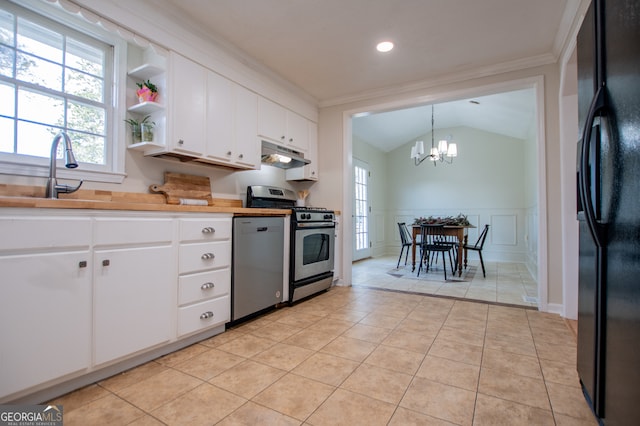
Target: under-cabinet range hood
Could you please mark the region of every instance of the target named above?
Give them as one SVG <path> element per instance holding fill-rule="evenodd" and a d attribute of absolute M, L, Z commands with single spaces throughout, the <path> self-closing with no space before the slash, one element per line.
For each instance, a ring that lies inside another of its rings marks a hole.
<path fill-rule="evenodd" d="M 262 141 L 262 148 L 261 159 L 262 163 L 283 169 L 287 169 L 301 167 L 310 164 L 310 160 L 305 159 L 303 153 L 294 150 L 279 146 L 270 142 Z"/>

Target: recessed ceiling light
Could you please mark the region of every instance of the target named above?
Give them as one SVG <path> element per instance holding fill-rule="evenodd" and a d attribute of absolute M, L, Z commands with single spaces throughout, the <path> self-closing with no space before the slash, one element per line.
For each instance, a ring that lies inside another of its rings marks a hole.
<path fill-rule="evenodd" d="M 392 42 L 388 41 L 384 41 L 377 44 L 376 48 L 379 52 L 383 52 L 383 53 L 391 51 L 393 49 L 394 45 Z"/>

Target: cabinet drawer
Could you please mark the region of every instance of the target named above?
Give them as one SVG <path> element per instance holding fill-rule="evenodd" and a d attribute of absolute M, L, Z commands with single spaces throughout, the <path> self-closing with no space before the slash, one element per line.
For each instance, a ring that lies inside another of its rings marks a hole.
<path fill-rule="evenodd" d="M 24 249 L 45 249 L 67 247 L 89 247 L 91 238 L 91 222 L 89 218 L 77 217 L 50 217 L 26 218 L 3 216 L 0 219 L 0 250 L 9 250 L 14 251 Z"/>
<path fill-rule="evenodd" d="M 216 242 L 197 244 L 184 244 L 179 247 L 179 274 L 206 270 L 209 269 L 216 269 L 230 266 L 231 260 L 231 241 Z"/>
<path fill-rule="evenodd" d="M 178 309 L 178 335 L 180 336 L 213 326 L 223 324 L 230 321 L 230 297 L 228 295 L 215 299 L 199 303 Z"/>
<path fill-rule="evenodd" d="M 179 277 L 179 305 L 184 305 L 195 302 L 221 296 L 229 293 L 230 289 L 230 276 L 231 272 L 230 267 L 218 270 L 182 276 Z"/>
<path fill-rule="evenodd" d="M 229 240 L 231 237 L 231 218 L 221 218 L 217 219 L 180 219 L 180 241 L 202 241 L 212 241 Z"/>
<path fill-rule="evenodd" d="M 147 243 L 172 242 L 172 219 L 151 219 L 143 218 L 123 217 L 121 218 L 95 218 L 94 239 L 96 245 L 123 245 L 124 241 L 128 245 L 142 244 Z"/>

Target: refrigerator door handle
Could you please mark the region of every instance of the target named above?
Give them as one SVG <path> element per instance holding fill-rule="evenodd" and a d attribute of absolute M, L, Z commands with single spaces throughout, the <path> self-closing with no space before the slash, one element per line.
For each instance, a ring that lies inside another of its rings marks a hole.
<path fill-rule="evenodd" d="M 591 142 L 592 128 L 596 115 L 603 115 L 606 106 L 605 99 L 606 91 L 605 86 L 600 86 L 593 99 L 586 119 L 582 137 L 582 144 L 580 167 L 580 189 L 583 206 L 584 215 L 593 239 L 597 246 L 601 248 L 605 246 L 605 225 L 599 222 L 594 211 L 593 200 L 591 195 L 590 176 L 585 173 L 589 168 L 589 155 Z M 593 161 L 601 161 L 598 157 Z"/>

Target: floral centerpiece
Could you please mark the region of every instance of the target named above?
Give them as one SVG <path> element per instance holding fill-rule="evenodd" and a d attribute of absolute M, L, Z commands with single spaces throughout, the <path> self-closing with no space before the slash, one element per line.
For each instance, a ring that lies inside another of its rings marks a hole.
<path fill-rule="evenodd" d="M 413 225 L 432 224 L 437 224 L 453 226 L 469 226 L 470 222 L 468 221 L 467 216 L 460 213 L 460 214 L 456 216 L 438 217 L 430 216 L 426 218 L 422 217 L 416 218 L 415 217 Z"/>

